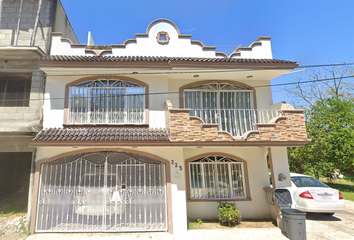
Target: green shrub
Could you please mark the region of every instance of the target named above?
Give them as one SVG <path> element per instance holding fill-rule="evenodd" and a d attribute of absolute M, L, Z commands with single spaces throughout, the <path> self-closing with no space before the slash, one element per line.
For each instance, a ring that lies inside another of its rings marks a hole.
<path fill-rule="evenodd" d="M 232 203 L 220 203 L 218 207 L 219 211 L 219 213 L 218 218 L 221 225 L 226 226 L 235 226 L 241 223 L 242 218 L 241 213 L 236 206 L 236 204 Z"/>

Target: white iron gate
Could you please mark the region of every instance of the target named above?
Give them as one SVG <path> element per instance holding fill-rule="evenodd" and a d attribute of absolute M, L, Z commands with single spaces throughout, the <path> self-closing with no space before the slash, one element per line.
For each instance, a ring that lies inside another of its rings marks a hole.
<path fill-rule="evenodd" d="M 96 153 L 88 153 L 61 158 L 55 162 L 42 164 L 41 171 L 37 211 L 36 232 L 117 232 L 140 231 L 167 231 L 167 223 L 166 182 L 165 165 L 153 159 L 135 154 L 112 152 L 98 152 Z"/>

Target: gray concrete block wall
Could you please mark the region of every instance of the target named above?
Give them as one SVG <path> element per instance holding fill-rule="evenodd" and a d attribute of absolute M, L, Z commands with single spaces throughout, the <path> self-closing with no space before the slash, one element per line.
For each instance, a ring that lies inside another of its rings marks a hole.
<path fill-rule="evenodd" d="M 74 43 L 78 42 L 75 34 L 63 8 L 59 0 L 43 0 L 40 15 L 40 22 L 36 34 L 34 45 L 40 47 L 44 52 L 49 53 L 50 41 L 52 30 L 63 32 L 63 36 L 70 38 Z M 3 0 L 1 12 L 0 41 L 0 46 L 16 46 L 16 31 L 19 17 L 20 7 L 20 0 Z M 35 21 L 38 9 L 39 0 L 24 0 L 23 4 L 20 27 L 18 37 L 17 46 L 30 46 L 30 42 L 33 31 L 35 25 Z"/>
<path fill-rule="evenodd" d="M 15 45 L 15 38 L 20 9 L 20 0 L 3 0 L 1 16 L 0 42 L 0 46 L 11 46 Z M 31 36 L 34 28 L 35 22 L 38 6 L 39 1 L 28 0 L 24 0 L 19 34 L 18 39 L 17 46 L 29 46 L 30 44 Z M 45 52 L 47 52 L 49 42 L 50 42 L 51 23 L 52 21 L 51 17 L 54 18 L 51 9 L 54 7 L 55 1 L 51 0 L 43 0 L 40 15 L 40 23 L 38 26 L 34 45 L 40 47 Z"/>
<path fill-rule="evenodd" d="M 16 68 L 20 72 L 32 72 L 32 78 L 31 85 L 29 106 L 23 107 L 0 107 L 0 132 L 23 133 L 34 133 L 40 131 L 42 127 L 43 111 L 42 112 L 43 105 L 43 101 L 45 85 L 45 75 L 42 71 L 38 69 L 38 64 L 36 60 L 0 60 L 0 68 L 4 68 L 11 69 L 11 72 L 7 72 L 7 74 L 16 73 Z"/>
<path fill-rule="evenodd" d="M 58 2 L 55 15 L 55 20 L 53 30 L 53 32 L 62 32 L 64 37 L 68 38 L 74 43 L 79 43 L 75 33 L 68 18 L 62 5 L 60 1 L 58 1 Z"/>
<path fill-rule="evenodd" d="M 2 54 L 1 47 L 11 46 L 15 46 L 16 32 L 20 9 L 20 4 L 21 0 L 3 0 L 1 12 L 0 39 L 0 65 L 1 73 L 8 69 L 5 73 L 26 72 L 33 72 L 31 86 L 29 107 L 0 107 L 0 133 L 8 132 L 23 133 L 34 133 L 40 131 L 42 127 L 43 111 L 43 100 L 45 85 L 45 75 L 38 68 L 37 60 L 33 56 L 29 58 L 26 52 L 22 52 L 22 50 L 14 50 L 10 53 L 6 50 L 6 54 Z M 43 52 L 49 54 L 50 40 L 52 31 L 59 31 L 63 32 L 64 37 L 69 37 L 74 43 L 78 42 L 75 34 L 63 8 L 59 0 L 42 0 L 42 4 L 39 23 L 34 44 L 42 49 Z M 31 37 L 35 23 L 39 0 L 23 0 L 23 4 L 20 28 L 17 42 L 17 46 L 30 46 Z M 8 56 L 12 59 L 4 59 Z"/>

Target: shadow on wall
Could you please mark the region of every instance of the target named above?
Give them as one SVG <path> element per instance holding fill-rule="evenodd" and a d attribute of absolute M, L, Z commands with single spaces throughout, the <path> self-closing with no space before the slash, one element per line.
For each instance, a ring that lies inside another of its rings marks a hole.
<path fill-rule="evenodd" d="M 0 195 L 5 195 L 9 193 L 18 192 L 28 192 L 31 165 L 32 153 L 30 152 L 2 152 L 0 155 Z"/>

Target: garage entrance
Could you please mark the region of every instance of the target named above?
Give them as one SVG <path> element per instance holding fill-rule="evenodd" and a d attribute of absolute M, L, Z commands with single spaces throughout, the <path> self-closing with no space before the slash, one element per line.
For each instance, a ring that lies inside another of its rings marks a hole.
<path fill-rule="evenodd" d="M 164 164 L 156 160 L 136 154 L 117 152 L 96 152 L 69 156 L 59 159 L 54 162 L 42 164 L 40 176 L 40 181 L 36 221 L 36 232 L 118 232 L 141 231 L 167 231 L 166 175 Z"/>

